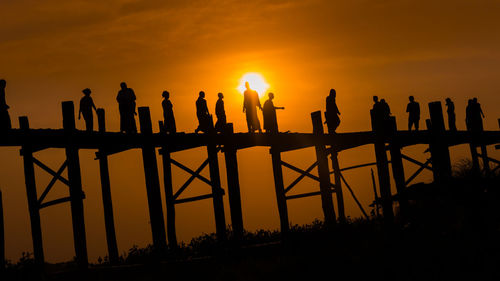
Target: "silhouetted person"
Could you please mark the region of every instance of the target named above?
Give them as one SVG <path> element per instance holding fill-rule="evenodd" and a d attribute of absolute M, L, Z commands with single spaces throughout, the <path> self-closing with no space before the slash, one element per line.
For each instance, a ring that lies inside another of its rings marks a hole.
<path fill-rule="evenodd" d="M 162 102 L 163 113 L 164 121 L 164 126 L 165 132 L 172 134 L 176 133 L 176 125 L 173 110 L 173 106 L 169 98 L 170 95 L 168 91 L 163 91 L 162 96 L 164 98 Z"/>
<path fill-rule="evenodd" d="M 447 113 L 448 117 L 448 122 L 449 130 L 451 131 L 455 131 L 457 130 L 456 125 L 456 121 L 455 108 L 454 104 L 450 98 L 446 98 Z"/>
<path fill-rule="evenodd" d="M 120 119 L 120 131 L 128 133 L 136 133 L 137 129 L 135 121 L 136 110 L 136 97 L 134 91 L 130 88 L 128 88 L 126 83 L 124 82 L 120 83 L 121 90 L 118 92 L 117 99 L 119 105 Z"/>
<path fill-rule="evenodd" d="M 420 130 L 419 129 L 420 112 L 420 108 L 419 103 L 415 101 L 413 96 L 408 97 L 410 102 L 409 102 L 406 109 L 406 112 L 409 113 L 408 122 L 408 130 L 411 131 L 412 127 L 413 126 L 414 126 L 416 131 Z"/>
<path fill-rule="evenodd" d="M 337 106 L 336 101 L 336 93 L 335 89 L 331 89 L 329 95 L 326 99 L 326 106 L 325 117 L 328 129 L 328 133 L 331 134 L 335 133 L 336 130 L 340 123 L 340 117 L 339 119 L 340 112 Z"/>
<path fill-rule="evenodd" d="M 473 117 L 473 100 L 471 99 L 469 99 L 466 108 L 466 127 L 468 131 L 474 130 Z"/>
<path fill-rule="evenodd" d="M 381 99 L 380 101 L 380 105 L 381 115 L 384 121 L 387 121 L 389 118 L 391 114 L 390 108 L 385 99 Z"/>
<path fill-rule="evenodd" d="M 9 107 L 6 103 L 5 92 L 6 84 L 6 80 L 2 79 L 0 81 L 0 131 L 10 130 L 11 128 L 11 121 L 10 116 L 8 112 Z"/>
<path fill-rule="evenodd" d="M 267 133 L 278 133 L 278 126 L 276 112 L 277 109 L 284 109 L 284 107 L 276 107 L 273 103 L 274 95 L 273 93 L 269 93 L 268 95 L 269 99 L 264 102 L 263 109 L 263 115 L 264 129 L 265 129 Z"/>
<path fill-rule="evenodd" d="M 224 132 L 227 123 L 225 111 L 223 97 L 224 99 L 223 93 L 218 93 L 218 99 L 216 103 L 215 109 L 215 113 L 217 118 L 217 121 L 215 125 L 215 130 L 218 132 Z"/>
<path fill-rule="evenodd" d="M 472 101 L 473 108 L 473 112 L 472 110 L 474 126 L 478 131 L 483 131 L 483 118 L 485 117 L 481 107 L 480 103 L 478 103 L 478 99 L 477 98 L 473 98 L 473 103 Z"/>
<path fill-rule="evenodd" d="M 93 113 L 92 109 L 94 109 L 97 113 L 97 110 L 92 98 L 90 97 L 91 91 L 89 88 L 85 88 L 87 89 L 82 90 L 84 97 L 82 97 L 80 101 L 79 114 L 78 119 L 81 119 L 82 114 L 86 125 L 86 131 L 93 131 Z"/>
<path fill-rule="evenodd" d="M 371 111 L 372 117 L 372 126 L 374 130 L 380 130 L 383 124 L 382 117 L 382 105 L 379 100 L 378 96 L 373 96 L 373 101 L 374 103 Z"/>
<path fill-rule="evenodd" d="M 260 133 L 262 132 L 259 120 L 257 116 L 257 107 L 262 110 L 262 106 L 261 106 L 258 94 L 256 91 L 251 89 L 248 82 L 245 82 L 246 89 L 244 93 L 244 99 L 243 110 L 246 114 L 246 117 L 248 129 L 249 132 L 252 133 L 257 129 Z"/>
<path fill-rule="evenodd" d="M 208 110 L 207 103 L 205 99 L 205 94 L 203 91 L 199 91 L 199 96 L 196 102 L 197 117 L 199 122 L 199 126 L 195 129 L 195 133 L 197 133 L 200 131 L 205 132 L 205 133 L 210 131 L 212 126 L 211 121 L 211 117 Z"/>

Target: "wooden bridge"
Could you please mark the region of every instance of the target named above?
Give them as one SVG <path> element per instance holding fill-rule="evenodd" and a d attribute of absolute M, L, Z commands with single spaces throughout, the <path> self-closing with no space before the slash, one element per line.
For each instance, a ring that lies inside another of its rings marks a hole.
<path fill-rule="evenodd" d="M 435 181 L 444 181 L 451 176 L 450 146 L 469 143 L 474 167 L 479 170 L 481 160 L 483 168 L 489 170 L 491 162 L 497 164 L 494 170 L 499 169 L 500 161 L 488 157 L 486 146 L 500 143 L 500 131 L 446 131 L 440 102 L 429 103 L 430 119 L 426 120 L 427 130 L 415 132 L 397 131 L 394 118 L 384 121 L 372 119 L 372 131 L 350 133 L 324 134 L 321 112 L 313 112 L 311 116 L 313 127 L 313 133 L 282 133 L 270 134 L 234 133 L 232 124 L 228 124 L 225 132 L 218 134 L 153 133 L 149 107 L 139 107 L 140 134 L 129 134 L 106 131 L 104 109 L 98 109 L 98 132 L 92 132 L 75 130 L 75 115 L 73 102 L 62 102 L 63 129 L 30 129 L 27 117 L 19 117 L 20 128 L 4 132 L 0 137 L 0 146 L 20 146 L 24 169 L 35 261 L 42 268 L 44 260 L 40 214 L 40 209 L 66 202 L 71 203 L 71 209 L 76 261 L 81 268 L 86 268 L 88 263 L 83 205 L 84 194 L 82 189 L 79 153 L 80 149 L 96 149 L 96 157 L 99 161 L 108 254 L 111 263 L 118 262 L 118 257 L 107 156 L 131 149 L 142 149 L 143 162 L 153 245 L 158 250 L 177 247 L 175 212 L 175 205 L 207 199 L 213 200 L 217 239 L 226 240 L 226 224 L 222 197 L 228 192 L 231 223 L 236 238 L 241 237 L 244 230 L 238 172 L 237 150 L 261 145 L 270 148 L 278 210 L 282 234 L 286 234 L 289 228 L 287 200 L 320 195 L 326 225 L 331 225 L 345 220 L 342 182 L 366 215 L 343 176 L 341 171 L 376 164 L 380 197 L 378 201 L 382 206 L 385 223 L 393 222 L 393 197 L 391 193 L 389 165 L 391 167 L 397 192 L 401 193 L 412 180 L 424 169 L 432 170 Z M 342 151 L 364 145 L 373 145 L 377 162 L 349 167 L 340 168 L 336 155 Z M 197 147 L 207 147 L 207 158 L 198 168 L 194 170 L 173 159 L 170 154 Z M 317 160 L 304 170 L 282 160 L 280 154 L 314 146 Z M 57 169 L 50 168 L 35 157 L 35 153 L 48 148 L 60 148 L 66 151 L 66 161 Z M 428 144 L 431 158 L 423 163 L 402 154 L 401 148 L 417 144 Z M 198 179 L 211 186 L 211 192 L 205 195 L 186 198 L 180 197 L 194 179 Z M 305 176 L 319 182 L 319 191 L 295 195 L 287 195 Z M 44 200 L 57 180 L 69 186 L 69 196 L 51 201 Z M 36 165 L 51 175 L 52 179 L 39 196 L 34 171 Z M 192 175 L 179 189 L 172 185 L 172 164 Z M 157 148 L 162 157 L 163 178 L 166 197 L 166 221 L 163 213 L 157 157 Z M 218 159 L 219 151 L 224 154 L 227 172 L 227 191 L 221 187 Z M 285 188 L 283 179 L 283 166 L 300 175 Z M 402 160 L 409 161 L 421 167 L 412 175 L 406 178 Z M 404 197 L 400 196 L 399 203 L 402 215 L 407 207 Z M 210 178 L 203 177 L 200 172 L 208 166 Z M 3 236 L 3 222 L 0 226 L 0 240 Z M 332 194 L 336 194 L 336 209 Z M 66 168 L 68 177 L 62 175 Z M 310 173 L 316 169 L 319 175 Z M 389 162 L 387 152 L 391 155 Z"/>

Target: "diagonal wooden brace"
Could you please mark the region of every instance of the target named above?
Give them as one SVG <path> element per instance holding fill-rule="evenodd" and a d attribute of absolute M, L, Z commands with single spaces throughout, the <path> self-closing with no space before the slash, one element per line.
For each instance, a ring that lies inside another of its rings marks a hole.
<path fill-rule="evenodd" d="M 60 175 L 58 175 L 56 171 L 55 171 L 50 168 L 34 157 L 32 157 L 32 160 L 34 164 L 35 164 L 44 170 L 48 173 L 55 177 L 62 182 L 68 186 L 70 186 L 70 184 L 68 180 Z"/>
<path fill-rule="evenodd" d="M 314 163 L 303 172 L 305 173 L 301 173 L 301 175 L 294 180 L 285 190 L 284 192 L 286 193 L 289 191 L 297 184 L 306 176 L 306 173 L 310 173 L 318 164 L 317 160 L 315 163 Z"/>
<path fill-rule="evenodd" d="M 319 182 L 320 181 L 319 177 L 316 176 L 311 174 L 310 173 L 305 171 L 290 164 L 283 161 L 281 161 L 281 164 L 286 167 L 301 174 Z M 332 188 L 335 188 L 335 186 L 334 184 L 330 184 L 331 189 Z"/>
<path fill-rule="evenodd" d="M 67 160 L 64 161 L 64 162 L 53 177 L 43 192 L 38 200 L 38 204 L 42 204 L 42 202 L 58 179 L 62 177 L 60 176 L 67 166 Z"/>
<path fill-rule="evenodd" d="M 185 166 L 178 162 L 173 159 L 171 159 L 171 163 L 184 170 L 191 174 L 191 176 L 181 187 L 173 196 L 174 200 L 176 200 L 195 178 L 198 178 L 210 185 L 212 185 L 210 181 L 204 177 L 200 175 L 201 171 L 207 166 L 209 162 L 207 158 L 201 165 L 200 165 L 196 171 L 193 171 Z"/>

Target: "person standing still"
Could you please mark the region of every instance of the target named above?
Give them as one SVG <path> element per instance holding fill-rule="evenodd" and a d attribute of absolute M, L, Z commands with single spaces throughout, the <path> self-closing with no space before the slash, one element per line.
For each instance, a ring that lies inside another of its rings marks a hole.
<path fill-rule="evenodd" d="M 455 108 L 453 101 L 450 98 L 446 98 L 446 103 L 448 119 L 448 126 L 450 131 L 457 131 L 456 125 L 456 121 Z"/>
<path fill-rule="evenodd" d="M 246 115 L 247 124 L 249 133 L 254 133 L 255 129 L 262 133 L 262 131 L 259 120 L 257 114 L 257 108 L 260 108 L 262 111 L 262 106 L 261 106 L 258 94 L 256 91 L 251 89 L 249 83 L 245 82 L 246 89 L 244 93 L 244 98 L 243 111 Z"/>
<path fill-rule="evenodd" d="M 87 89 L 82 90 L 84 97 L 82 97 L 80 101 L 79 114 L 78 118 L 80 121 L 82 114 L 86 125 L 86 131 L 90 131 L 89 132 L 93 131 L 93 113 L 92 109 L 97 112 L 97 110 L 92 98 L 90 97 L 91 91 L 89 88 L 85 88 Z"/>
<path fill-rule="evenodd" d="M 137 133 L 137 128 L 135 120 L 136 110 L 136 97 L 134 91 L 130 88 L 128 88 L 126 83 L 122 82 L 120 85 L 121 88 L 119 92 L 116 99 L 119 105 L 120 119 L 120 132 L 133 133 Z"/>
<path fill-rule="evenodd" d="M 218 132 L 223 133 L 226 127 L 227 122 L 223 98 L 225 98 L 224 97 L 223 93 L 218 93 L 218 99 L 216 103 L 215 110 L 215 112 L 217 119 L 215 126 L 215 130 Z"/>
<path fill-rule="evenodd" d="M 419 129 L 420 112 L 420 108 L 419 103 L 414 101 L 414 96 L 409 96 L 409 102 L 406 109 L 406 112 L 409 113 L 408 122 L 408 130 L 411 131 L 412 127 L 413 126 L 414 126 L 416 131 L 420 130 Z"/>
<path fill-rule="evenodd" d="M 173 106 L 169 98 L 170 96 L 169 92 L 167 91 L 163 91 L 162 96 L 164 98 L 162 102 L 162 106 L 164 119 L 164 124 L 165 132 L 172 134 L 176 134 L 176 125 L 173 110 Z"/>
<path fill-rule="evenodd" d="M 325 123 L 327 123 L 328 131 L 329 134 L 334 134 L 340 123 L 340 112 L 336 103 L 336 93 L 335 89 L 331 89 L 329 95 L 326 99 Z"/>

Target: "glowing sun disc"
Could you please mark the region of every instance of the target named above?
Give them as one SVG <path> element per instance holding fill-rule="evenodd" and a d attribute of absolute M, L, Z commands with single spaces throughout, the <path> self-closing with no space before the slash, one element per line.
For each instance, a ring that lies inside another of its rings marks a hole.
<path fill-rule="evenodd" d="M 258 73 L 246 73 L 240 80 L 239 86 L 237 88 L 238 91 L 243 94 L 246 89 L 245 84 L 245 82 L 249 82 L 250 88 L 256 91 L 261 96 L 265 95 L 266 91 L 268 90 L 270 86 L 269 85 L 262 76 Z"/>

